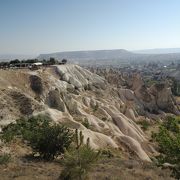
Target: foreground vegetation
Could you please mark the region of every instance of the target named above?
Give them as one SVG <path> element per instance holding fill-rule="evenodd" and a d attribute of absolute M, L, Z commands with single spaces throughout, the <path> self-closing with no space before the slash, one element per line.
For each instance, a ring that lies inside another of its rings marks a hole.
<path fill-rule="evenodd" d="M 82 180 L 83 179 L 87 179 L 88 173 L 91 168 L 92 168 L 92 164 L 96 163 L 100 156 L 100 151 L 96 152 L 91 148 L 89 144 L 90 142 L 89 137 L 87 140 L 85 145 L 83 144 L 84 136 L 83 137 L 81 130 L 79 133 L 77 129 L 75 133 L 75 146 L 71 147 L 71 149 L 65 153 L 63 162 L 64 168 L 61 174 L 60 179 L 67 179 L 71 180 L 76 179 Z"/>
<path fill-rule="evenodd" d="M 19 139 L 24 143 L 29 146 L 32 150 L 32 155 L 38 157 L 47 162 L 54 162 L 51 160 L 56 159 L 59 163 L 59 167 L 62 167 L 61 171 L 59 171 L 59 179 L 70 180 L 74 179 L 81 180 L 88 179 L 88 177 L 92 176 L 91 172 L 94 171 L 95 164 L 100 168 L 105 166 L 98 162 L 106 162 L 110 163 L 111 162 L 110 158 L 117 166 L 122 166 L 120 158 L 114 155 L 111 150 L 106 150 L 96 151 L 90 147 L 90 138 L 85 139 L 81 131 L 77 130 L 74 132 L 62 125 L 53 123 L 48 117 L 44 116 L 37 116 L 35 117 L 18 119 L 16 123 L 12 123 L 2 129 L 1 140 L 8 144 L 14 142 Z M 153 137 L 158 144 L 159 148 L 160 156 L 157 157 L 158 161 L 158 164 L 162 166 L 165 163 L 169 163 L 173 171 L 173 176 L 179 179 L 180 177 L 180 117 L 169 117 L 159 126 L 159 132 L 153 134 Z M 11 156 L 8 154 L 2 154 L 0 157 L 0 164 L 7 164 L 11 160 Z M 127 168 L 135 168 L 134 162 L 130 162 Z M 154 172 L 155 167 L 152 164 L 147 166 L 152 168 Z M 146 129 L 148 125 L 146 124 L 142 124 Z M 98 177 L 99 172 L 95 177 Z"/>
<path fill-rule="evenodd" d="M 153 138 L 155 139 L 159 146 L 159 152 L 161 153 L 157 158 L 160 165 L 162 165 L 165 163 L 169 163 L 173 171 L 173 176 L 174 176 L 178 179 L 180 179 L 180 117 L 167 117 L 167 119 L 160 125 L 158 133 L 153 133 Z"/>
<path fill-rule="evenodd" d="M 50 119 L 46 117 L 42 116 L 38 116 L 36 117 L 32 117 L 28 119 L 20 119 L 4 128 L 3 129 L 2 139 L 6 142 L 9 142 L 16 138 L 22 138 L 32 149 L 34 153 L 39 153 L 40 157 L 44 159 L 49 160 L 53 159 L 64 152 L 65 149 L 68 148 L 72 141 L 73 135 L 68 128 L 58 124 L 53 124 L 52 126 Z"/>
<path fill-rule="evenodd" d="M 47 160 L 52 160 L 56 158 L 60 155 L 63 155 L 63 160 L 61 161 L 64 167 L 64 169 L 61 174 L 60 179 L 79 179 L 79 180 L 87 178 L 88 172 L 91 168 L 93 163 L 97 161 L 100 155 L 99 151 L 97 152 L 90 147 L 90 139 L 88 138 L 84 146 L 84 137 L 81 131 L 76 130 L 74 133 L 66 127 L 59 124 L 53 124 L 51 120 L 47 117 L 43 116 L 37 116 L 35 117 L 25 118 L 19 119 L 14 123 L 9 124 L 8 126 L 4 127 L 2 131 L 1 138 L 5 143 L 9 143 L 17 139 L 22 139 L 26 144 L 32 148 L 33 154 L 39 155 L 42 159 Z M 0 163 L 5 163 L 9 161 L 9 157 L 4 155 L 5 156 L 0 157 Z"/>

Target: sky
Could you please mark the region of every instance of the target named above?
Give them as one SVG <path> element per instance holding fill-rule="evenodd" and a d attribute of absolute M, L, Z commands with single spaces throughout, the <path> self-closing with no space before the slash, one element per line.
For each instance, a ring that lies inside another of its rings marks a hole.
<path fill-rule="evenodd" d="M 180 0 L 0 0 L 0 54 L 14 53 L 17 54 L 36 54 L 66 51 L 106 49 L 123 49 L 132 50 L 158 48 L 180 48 Z"/>

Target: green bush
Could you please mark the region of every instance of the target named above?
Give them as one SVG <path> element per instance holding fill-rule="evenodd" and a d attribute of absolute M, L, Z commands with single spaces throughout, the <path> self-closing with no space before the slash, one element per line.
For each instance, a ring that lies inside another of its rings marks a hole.
<path fill-rule="evenodd" d="M 178 117 L 174 117 L 170 116 L 166 118 L 163 124 L 163 125 L 167 130 L 177 133 L 179 133 L 180 129 L 179 125 L 180 123 L 180 119 Z"/>
<path fill-rule="evenodd" d="M 72 135 L 68 128 L 65 127 L 60 125 L 52 125 L 54 126 L 45 125 L 44 127 L 39 129 L 38 131 L 34 131 L 27 136 L 26 139 L 28 140 L 29 144 L 32 148 L 34 152 L 38 152 L 42 158 L 46 159 L 48 160 L 53 159 L 60 154 L 63 153 L 66 148 L 68 148 L 72 141 Z"/>
<path fill-rule="evenodd" d="M 162 125 L 160 126 L 159 131 L 158 133 L 154 133 L 153 136 L 153 138 L 157 141 L 159 146 L 160 156 L 157 157 L 160 164 L 166 163 L 167 162 L 173 165 L 174 165 L 173 172 L 174 176 L 178 179 L 180 178 L 180 137 L 179 122 L 178 117 L 168 117 Z"/>
<path fill-rule="evenodd" d="M 173 95 L 178 96 L 180 96 L 180 82 L 174 78 L 171 78 L 172 82 L 171 88 Z"/>
<path fill-rule="evenodd" d="M 83 140 L 84 138 L 81 131 L 79 134 L 77 130 L 76 129 L 75 138 L 76 145 L 77 146 L 73 147 L 67 151 L 66 152 L 64 156 L 64 162 L 63 160 L 64 169 L 61 174 L 60 177 L 60 179 L 67 180 L 72 180 L 76 179 L 78 180 L 87 179 L 88 173 L 88 172 L 92 167 L 92 166 L 98 159 L 100 155 L 100 151 L 97 152 L 92 149 L 89 145 L 89 139 L 87 139 L 87 141 L 86 145 L 83 145 Z"/>
<path fill-rule="evenodd" d="M 10 160 L 11 157 L 10 154 L 4 153 L 6 154 L 0 155 L 0 165 L 5 164 L 7 164 Z"/>
<path fill-rule="evenodd" d="M 50 119 L 44 116 L 35 116 L 37 117 L 32 117 L 28 119 L 19 119 L 16 124 L 11 124 L 4 128 L 3 129 L 3 133 L 2 138 L 7 142 L 11 141 L 14 137 L 19 137 L 26 141 L 26 142 L 32 149 L 34 153 L 39 153 L 40 157 L 45 158 L 43 159 L 49 160 L 53 159 L 60 154 L 63 153 L 66 148 L 68 148 L 72 141 L 73 137 L 73 135 L 68 128 L 61 125 L 57 124 L 52 125 Z"/>
<path fill-rule="evenodd" d="M 9 125 L 4 127 L 2 130 L 1 138 L 6 142 L 10 142 L 11 141 L 15 138 L 19 138 L 18 137 L 26 139 L 26 138 L 28 135 L 29 132 L 30 134 L 32 130 L 35 131 L 42 127 L 42 125 L 48 124 L 50 123 L 50 119 L 48 117 L 44 116 L 39 116 L 33 117 L 33 116 L 29 118 L 22 118 L 15 121 L 17 122 L 13 123 L 9 124 Z"/>

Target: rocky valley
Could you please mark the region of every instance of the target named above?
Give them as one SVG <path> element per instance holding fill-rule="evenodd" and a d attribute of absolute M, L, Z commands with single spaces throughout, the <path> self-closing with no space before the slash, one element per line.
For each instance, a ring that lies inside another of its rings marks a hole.
<path fill-rule="evenodd" d="M 22 117 L 36 116 L 40 114 L 50 117 L 54 123 L 62 124 L 73 130 L 77 129 L 82 131 L 84 137 L 90 139 L 90 145 L 94 150 L 103 149 L 108 149 L 120 153 L 123 160 L 127 162 L 132 159 L 137 163 L 141 162 L 153 164 L 153 159 L 159 154 L 156 143 L 151 140 L 151 135 L 153 131 L 157 132 L 157 123 L 162 121 L 168 115 L 180 115 L 179 105 L 176 99 L 172 94 L 171 89 L 168 85 L 163 83 L 159 84 L 155 84 L 150 87 L 146 86 L 140 74 L 134 73 L 130 76 L 122 76 L 112 72 L 109 72 L 93 70 L 92 72 L 77 65 L 69 64 L 39 68 L 41 69 L 34 71 L 23 69 L 12 69 L 0 70 L 0 126 L 2 128 Z M 8 146 L 1 141 L 1 153 L 6 152 L 12 152 L 16 158 L 20 156 L 28 150 L 23 145 L 15 143 L 14 145 Z M 163 178 L 158 175 L 162 170 L 157 171 L 153 176 L 148 168 L 147 177 L 154 177 L 154 179 L 164 179 L 166 175 Z M 146 132 L 142 127 L 142 122 L 148 123 L 149 127 Z M 135 169 L 137 173 L 142 167 L 132 165 Z M 20 155 L 16 148 L 20 148 L 23 153 Z M 54 166 L 56 170 L 58 166 L 50 164 Z M 140 175 L 137 175 L 137 179 L 140 179 Z M 43 178 L 48 179 L 45 174 Z M 130 180 L 133 176 L 129 175 Z M 53 179 L 50 175 L 49 179 Z"/>

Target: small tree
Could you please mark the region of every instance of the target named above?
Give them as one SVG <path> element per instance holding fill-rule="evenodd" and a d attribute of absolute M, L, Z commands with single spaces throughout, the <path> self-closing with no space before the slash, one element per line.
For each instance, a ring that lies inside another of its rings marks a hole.
<path fill-rule="evenodd" d="M 20 60 L 19 59 L 15 59 L 15 60 L 10 61 L 10 64 L 15 64 L 20 63 Z"/>
<path fill-rule="evenodd" d="M 90 139 L 88 138 L 85 145 L 83 144 L 84 136 L 82 135 L 82 131 L 78 132 L 78 131 L 76 128 L 75 135 L 75 146 L 65 153 L 64 157 L 64 161 L 63 163 L 65 167 L 60 176 L 60 179 L 69 180 L 79 179 L 78 180 L 86 179 L 88 174 L 89 169 L 93 166 L 91 165 L 94 164 L 98 159 L 100 155 L 100 151 L 97 152 L 93 150 L 90 146 Z"/>
<path fill-rule="evenodd" d="M 174 78 L 170 78 L 172 79 L 172 85 L 171 89 L 173 94 L 176 96 L 180 96 L 180 85 L 179 81 Z"/>
<path fill-rule="evenodd" d="M 173 175 L 178 179 L 180 179 L 180 129 L 179 125 L 180 119 L 177 117 L 168 117 L 162 125 L 160 126 L 159 131 L 158 133 L 154 133 L 153 135 L 154 139 L 158 142 L 159 148 L 159 150 L 161 154 L 157 157 L 159 161 L 160 165 L 167 162 L 168 163 L 172 164 L 174 167 L 172 168 L 173 172 Z"/>
<path fill-rule="evenodd" d="M 64 64 L 68 63 L 67 62 L 67 59 L 62 59 L 61 63 L 62 62 Z"/>

